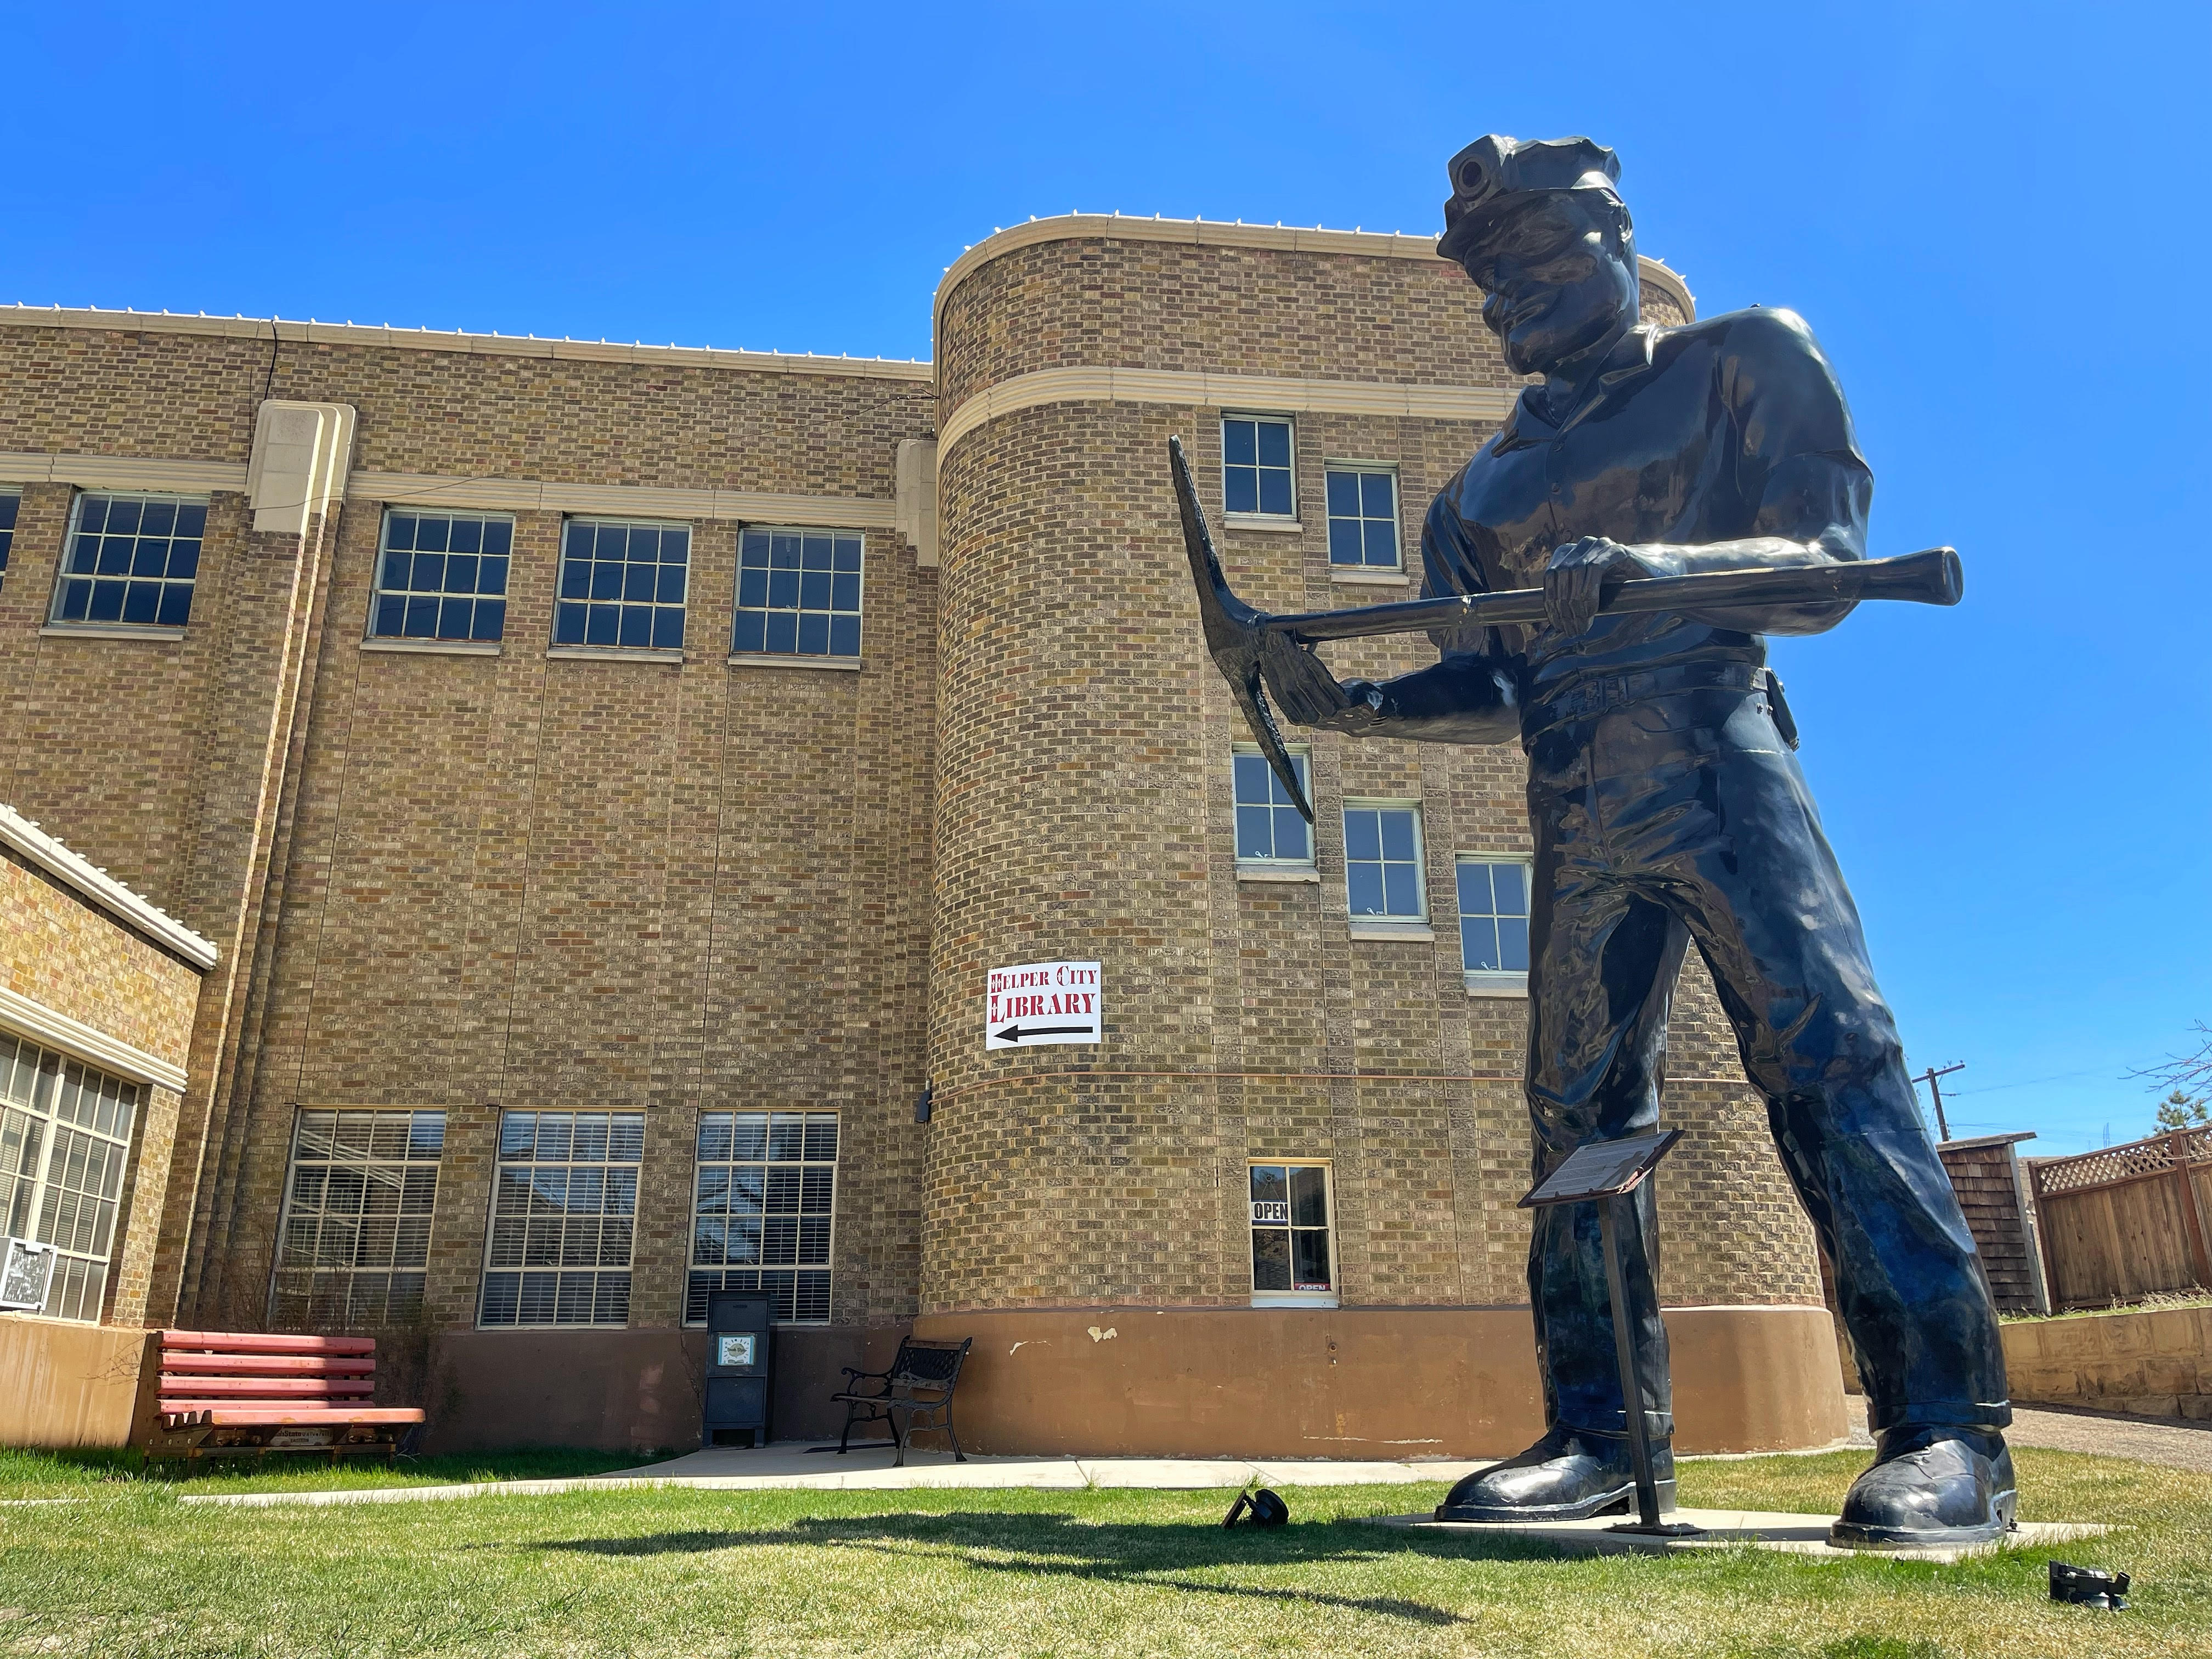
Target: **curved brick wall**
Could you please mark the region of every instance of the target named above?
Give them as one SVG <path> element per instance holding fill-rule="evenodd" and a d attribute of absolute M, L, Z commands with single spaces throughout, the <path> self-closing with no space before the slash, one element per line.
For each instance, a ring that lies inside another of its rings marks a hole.
<path fill-rule="evenodd" d="M 1525 1004 L 1465 994 L 1449 918 L 1453 854 L 1527 847 L 1519 750 L 1316 740 L 1319 883 L 1237 882 L 1226 756 L 1244 731 L 1200 643 L 1168 477 L 1166 437 L 1184 435 L 1210 512 L 1218 513 L 1218 409 L 1086 401 L 1047 404 L 988 420 L 940 454 L 940 677 L 930 1066 L 937 1085 L 920 1287 L 924 1313 L 1141 1304 L 1243 1307 L 1249 1298 L 1243 1165 L 1267 1154 L 1333 1159 L 1340 1284 L 1346 1305 L 1492 1305 L 1523 1303 L 1528 1133 L 1519 1087 Z M 1088 238 L 1018 245 L 959 274 L 939 313 L 940 425 L 975 392 L 1036 369 L 1087 365 L 1510 388 L 1469 283 L 1440 261 Z M 1692 1132 L 1662 1184 L 1670 1304 L 1819 1303 L 1814 1254 L 1703 972 L 1692 967 L 1680 997 L 1669 1118 Z M 1320 494 L 1324 459 L 1395 461 L 1409 544 L 1428 501 L 1491 429 L 1480 422 L 1306 413 L 1297 421 L 1303 533 L 1220 530 L 1223 556 L 1241 592 L 1269 609 L 1321 608 L 1407 596 L 1330 580 Z M 1348 938 L 1337 803 L 1346 795 L 1421 799 L 1435 942 Z M 1002 963 L 1096 957 L 1105 964 L 1106 1045 L 985 1054 L 980 998 L 986 970 Z M 1330 653 L 1339 673 L 1389 674 L 1434 659 L 1419 640 L 1352 642 Z"/>

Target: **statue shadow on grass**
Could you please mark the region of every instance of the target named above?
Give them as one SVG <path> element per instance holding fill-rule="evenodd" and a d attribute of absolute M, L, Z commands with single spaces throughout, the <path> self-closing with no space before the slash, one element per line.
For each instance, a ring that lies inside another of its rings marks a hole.
<path fill-rule="evenodd" d="M 1376 1531 L 1359 1522 L 1318 1523 L 1262 1531 L 1197 1524 L 1096 1524 L 1064 1513 L 969 1511 L 799 1518 L 787 1527 L 743 1531 L 697 1530 L 548 1541 L 530 1547 L 621 1558 L 802 1544 L 955 1560 L 971 1570 L 1155 1587 L 1207 1595 L 1310 1604 L 1438 1626 L 1470 1622 L 1455 1613 L 1405 1598 L 1346 1596 L 1310 1589 L 1211 1582 L 1186 1575 L 1219 1567 L 1274 1567 L 1377 1559 L 1409 1552 L 1468 1559 L 1558 1560 L 1556 1554 L 1522 1540 Z"/>

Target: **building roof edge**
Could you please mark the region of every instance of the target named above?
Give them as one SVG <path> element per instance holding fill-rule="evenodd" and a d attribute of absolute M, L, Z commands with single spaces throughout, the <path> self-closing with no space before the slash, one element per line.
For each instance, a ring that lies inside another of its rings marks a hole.
<path fill-rule="evenodd" d="M 921 362 L 550 338 L 308 321 L 0 304 L 0 327 L 8 325 L 219 336 L 295 343 L 374 346 L 567 361 L 591 361 L 926 381 L 933 380 L 933 365 Z"/>
<path fill-rule="evenodd" d="M 127 924 L 203 970 L 214 967 L 220 955 L 216 946 L 82 856 L 9 805 L 0 802 L 0 843 Z"/>
<path fill-rule="evenodd" d="M 1004 228 L 968 247 L 944 272 L 933 301 L 932 347 L 939 362 L 944 355 L 939 335 L 945 303 L 956 287 L 981 265 L 1016 249 L 1046 242 L 1096 237 L 1436 261 L 1437 233 L 1418 234 L 1230 222 L 1078 212 L 1036 218 Z M 1692 321 L 1696 318 L 1695 301 L 1683 278 L 1662 262 L 1639 254 L 1639 275 L 1666 290 Z"/>

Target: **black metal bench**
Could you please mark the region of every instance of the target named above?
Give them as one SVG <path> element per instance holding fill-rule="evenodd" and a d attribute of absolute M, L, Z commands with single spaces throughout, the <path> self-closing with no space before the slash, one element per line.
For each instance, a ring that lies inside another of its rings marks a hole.
<path fill-rule="evenodd" d="M 884 1372 L 872 1373 L 842 1367 L 847 1383 L 831 1400 L 848 1404 L 848 1416 L 837 1452 L 848 1451 L 850 1436 L 855 1426 L 878 1421 L 888 1422 L 897 1454 L 894 1467 L 903 1467 L 908 1442 L 915 1430 L 940 1430 L 947 1434 L 957 1462 L 966 1461 L 950 1417 L 957 1382 L 973 1343 L 973 1337 L 956 1342 L 910 1338 L 902 1339 L 892 1365 Z"/>

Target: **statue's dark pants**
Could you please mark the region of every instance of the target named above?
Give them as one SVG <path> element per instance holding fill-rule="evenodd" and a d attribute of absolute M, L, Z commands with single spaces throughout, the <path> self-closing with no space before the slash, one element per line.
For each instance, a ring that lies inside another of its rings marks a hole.
<path fill-rule="evenodd" d="M 1794 756 L 1780 738 L 1754 671 L 1698 674 L 1695 665 L 1617 682 L 1531 713 L 1529 808 L 1535 836 L 1528 1091 L 1540 1180 L 1581 1143 L 1648 1131 L 1658 1122 L 1669 998 L 1687 942 L 1693 939 L 1708 964 L 1751 1080 L 1765 1097 L 1781 1158 L 1835 1268 L 1840 1309 L 1857 1354 L 1875 1430 L 1915 1424 L 2002 1425 L 2010 1416 L 1999 1335 L 1969 1231 L 1916 1110 L 1893 1020 L 1874 981 L 1859 920 Z M 1550 1418 L 1576 1428 L 1620 1434 L 1626 1429 L 1595 1205 L 1538 1210 L 1528 1272 Z M 1666 1337 L 1656 1310 L 1655 1210 L 1647 1182 L 1622 1243 L 1653 1431 L 1672 1431 Z M 1650 696 L 1650 690 L 1697 679 L 1735 678 L 1736 685 Z"/>

